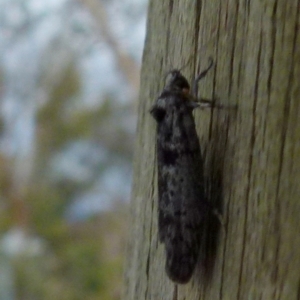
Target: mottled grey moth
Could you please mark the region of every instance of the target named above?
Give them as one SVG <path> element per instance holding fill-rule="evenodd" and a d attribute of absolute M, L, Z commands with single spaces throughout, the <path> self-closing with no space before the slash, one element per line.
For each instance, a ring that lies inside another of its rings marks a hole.
<path fill-rule="evenodd" d="M 159 240 L 165 244 L 166 258 L 166 272 L 170 279 L 177 283 L 188 283 L 193 273 L 197 262 L 201 241 L 201 233 L 208 216 L 212 209 L 205 195 L 204 168 L 199 141 L 194 123 L 193 111 L 196 107 L 209 106 L 209 101 L 203 99 L 197 100 L 197 84 L 214 64 L 211 58 L 209 67 L 198 75 L 193 82 L 193 92 L 190 94 L 190 86 L 186 78 L 176 69 L 169 72 L 164 89 L 149 112 L 157 122 L 157 141 L 156 145 L 158 169 L 158 224 Z"/>

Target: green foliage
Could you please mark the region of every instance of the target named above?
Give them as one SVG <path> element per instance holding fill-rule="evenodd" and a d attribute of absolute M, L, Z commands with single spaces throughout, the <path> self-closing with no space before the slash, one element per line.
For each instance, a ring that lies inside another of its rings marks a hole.
<path fill-rule="evenodd" d="M 67 230 L 63 216 L 68 204 L 68 201 L 62 197 L 65 196 L 58 190 L 44 184 L 40 184 L 32 187 L 27 193 L 26 201 L 30 207 L 30 211 L 31 215 L 30 218 L 35 232 L 40 236 L 46 238 L 48 242 L 55 243 L 59 243 L 65 237 Z"/>
<path fill-rule="evenodd" d="M 29 234 L 39 237 L 45 246 L 43 252 L 33 256 L 22 255 L 14 258 L 14 269 L 16 277 L 17 298 L 24 300 L 46 300 L 50 299 L 71 300 L 93 299 L 109 300 L 120 299 L 121 278 L 127 228 L 126 216 L 127 206 L 123 204 L 113 212 L 108 212 L 74 224 L 67 223 L 65 216 L 67 209 L 75 196 L 87 190 L 92 183 L 79 184 L 69 179 L 54 181 L 49 176 L 51 160 L 55 154 L 61 152 L 68 143 L 80 140 L 92 141 L 106 148 L 110 154 L 107 161 L 102 169 L 98 168 L 99 174 L 114 161 L 127 161 L 130 156 L 132 144 L 132 140 L 120 122 L 119 114 L 123 108 L 117 108 L 109 98 L 103 101 L 101 105 L 91 110 L 87 109 L 78 110 L 73 107 L 80 92 L 80 77 L 73 62 L 65 70 L 60 82 L 51 91 L 48 102 L 40 109 L 36 119 L 38 148 L 34 159 L 35 163 L 35 171 L 26 188 L 19 196 L 26 205 L 29 212 L 29 220 L 27 225 Z M 5 171 L 0 173 L 0 186 L 4 196 L 10 200 L 11 174 Z M 0 230 L 4 231 L 14 225 L 9 210 L 0 208 Z M 0 171 L 5 170 L 5 164 L 0 164 Z"/>
<path fill-rule="evenodd" d="M 78 94 L 80 90 L 80 80 L 74 62 L 66 68 L 61 80 L 56 87 L 54 86 L 49 96 L 49 100 L 43 108 L 39 112 L 37 117 L 38 131 L 38 135 L 40 151 L 45 157 L 57 149 L 69 139 L 75 137 L 70 132 L 68 122 L 66 122 L 65 109 L 67 102 Z M 78 136 L 80 136 L 80 132 L 77 132 Z"/>
<path fill-rule="evenodd" d="M 120 299 L 120 291 L 121 281 L 120 276 L 122 269 L 126 236 L 126 213 L 127 209 L 123 206 L 123 212 L 107 213 L 92 219 L 86 222 L 70 225 L 64 225 L 64 230 L 60 231 L 59 236 L 59 242 L 47 247 L 47 251 L 39 256 L 31 257 L 19 257 L 14 262 L 17 279 L 18 294 L 20 295 L 20 299 L 64 299 L 68 300 L 81 299 Z M 48 236 L 46 240 L 57 239 L 57 231 L 52 231 L 52 238 Z"/>
<path fill-rule="evenodd" d="M 11 213 L 8 213 L 10 209 L 10 204 L 8 200 L 7 199 L 10 192 L 11 184 L 11 169 L 10 162 L 0 155 L 0 232 L 3 232 L 7 230 L 11 227 L 12 223 Z"/>

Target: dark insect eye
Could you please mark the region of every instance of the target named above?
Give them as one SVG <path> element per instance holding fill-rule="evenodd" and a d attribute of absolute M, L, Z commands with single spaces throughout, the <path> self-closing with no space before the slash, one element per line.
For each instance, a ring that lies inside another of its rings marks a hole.
<path fill-rule="evenodd" d="M 160 108 L 154 106 L 150 111 L 151 114 L 157 122 L 161 122 L 164 119 L 166 112 L 164 109 Z"/>

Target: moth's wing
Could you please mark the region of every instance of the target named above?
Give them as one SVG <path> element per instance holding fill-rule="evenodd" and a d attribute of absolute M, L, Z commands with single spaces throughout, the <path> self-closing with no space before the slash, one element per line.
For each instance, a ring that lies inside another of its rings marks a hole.
<path fill-rule="evenodd" d="M 159 240 L 165 244 L 166 252 L 166 271 L 169 277 L 174 281 L 180 283 L 184 283 L 188 281 L 193 273 L 197 260 L 199 252 L 201 224 L 202 224 L 206 215 L 206 201 L 204 187 L 203 168 L 203 164 L 199 142 L 192 113 L 192 109 L 187 101 L 186 97 L 180 98 L 178 94 L 169 95 L 167 99 L 158 99 L 156 104 L 163 107 L 166 113 L 163 119 L 157 124 L 157 150 L 158 172 L 158 192 L 159 196 L 158 207 Z"/>
<path fill-rule="evenodd" d="M 172 189 L 174 193 L 169 209 L 165 209 L 161 221 L 162 230 L 165 234 L 164 241 L 166 248 L 166 270 L 169 277 L 174 281 L 180 283 L 184 283 L 188 281 L 192 275 L 197 262 L 201 240 L 201 233 L 209 213 L 209 206 L 205 197 L 203 179 L 199 170 L 200 165 L 196 157 L 186 156 L 177 160 L 177 167 L 180 173 L 173 182 L 174 185 Z"/>

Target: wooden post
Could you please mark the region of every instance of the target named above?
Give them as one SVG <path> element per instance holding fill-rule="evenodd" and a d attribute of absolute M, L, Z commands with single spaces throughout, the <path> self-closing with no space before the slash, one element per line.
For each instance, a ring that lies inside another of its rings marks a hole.
<path fill-rule="evenodd" d="M 130 234 L 123 299 L 129 300 L 156 299 L 171 300 L 174 295 L 177 300 L 220 299 L 224 300 L 243 299 L 300 299 L 300 73 L 300 0 L 256 0 L 248 1 L 236 0 L 212 1 L 170 0 L 150 0 L 148 16 L 147 33 L 142 66 L 138 124 L 134 165 L 134 179 L 132 197 L 132 227 Z M 159 243 L 157 235 L 157 185 L 155 155 L 155 123 L 148 111 L 162 87 L 165 72 L 172 68 L 179 68 L 192 59 L 183 72 L 189 79 L 206 66 L 210 55 L 216 63 L 214 70 L 200 84 L 199 91 L 204 98 L 215 98 L 223 105 L 239 105 L 236 111 L 230 109 L 197 111 L 195 117 L 199 136 L 206 164 L 206 173 L 212 188 L 211 195 L 212 201 L 217 190 L 221 191 L 225 232 L 221 231 L 209 280 L 204 279 L 200 264 L 189 284 L 178 286 L 178 293 L 174 294 L 174 285 L 167 277 L 164 270 L 165 257 L 163 245 Z"/>

